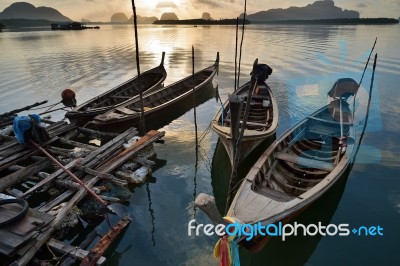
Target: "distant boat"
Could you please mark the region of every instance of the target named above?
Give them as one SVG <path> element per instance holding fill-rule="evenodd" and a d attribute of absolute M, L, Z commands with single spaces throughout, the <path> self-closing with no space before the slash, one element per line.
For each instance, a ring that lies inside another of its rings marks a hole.
<path fill-rule="evenodd" d="M 264 226 L 290 220 L 327 192 L 341 177 L 352 161 L 355 153 L 355 127 L 352 113 L 346 100 L 357 92 L 359 85 L 352 79 L 339 79 L 328 94 L 333 100 L 330 104 L 317 111 L 286 132 L 278 139 L 264 152 L 245 177 L 232 202 L 226 216 L 241 224 L 255 224 L 259 222 Z M 259 251 L 267 241 L 267 237 L 258 237 L 247 243 L 243 238 L 239 239 L 243 245 L 253 251 Z M 208 203 L 202 204 L 200 199 L 206 199 L 206 195 L 202 194 L 196 202 L 197 207 L 204 208 Z M 210 218 L 215 220 L 215 216 Z"/>
<path fill-rule="evenodd" d="M 251 93 L 251 97 L 248 101 L 249 90 L 252 90 L 250 81 L 243 85 L 229 97 L 237 97 L 239 101 L 243 101 L 243 105 L 240 116 L 240 128 L 244 120 L 245 106 L 248 102 L 250 106 L 249 112 L 243 137 L 240 143 L 240 154 L 239 163 L 243 161 L 256 147 L 266 139 L 274 135 L 277 129 L 278 123 L 278 106 L 274 95 L 271 88 L 264 82 L 272 72 L 271 68 L 264 64 L 258 64 L 257 68 L 260 74 L 256 81 L 255 91 Z M 234 158 L 234 151 L 233 147 L 237 144 L 232 144 L 231 119 L 231 107 L 228 99 L 222 107 L 216 114 L 211 124 L 213 130 L 217 133 L 229 156 L 232 166 Z"/>
<path fill-rule="evenodd" d="M 143 98 L 145 119 L 162 119 L 175 110 L 180 108 L 180 105 L 187 101 L 193 101 L 192 97 L 193 93 L 196 93 L 207 87 L 212 81 L 217 72 L 219 64 L 219 53 L 217 53 L 217 57 L 214 64 L 198 72 L 159 90 L 146 94 Z M 104 129 L 104 131 L 115 131 L 119 128 L 127 125 L 132 126 L 136 126 L 139 124 L 141 115 L 141 104 L 139 98 L 135 98 L 104 114 L 97 116 L 86 126 L 98 129 Z"/>
<path fill-rule="evenodd" d="M 120 85 L 98 96 L 87 101 L 66 113 L 65 117 L 66 117 L 71 121 L 82 125 L 91 120 L 97 115 L 102 114 L 114 108 L 118 108 L 139 95 L 140 92 L 138 86 L 138 77 L 134 77 Z M 165 52 L 163 52 L 160 65 L 142 73 L 140 82 L 143 92 L 147 93 L 155 90 L 161 88 L 164 81 L 167 75 L 164 65 Z"/>

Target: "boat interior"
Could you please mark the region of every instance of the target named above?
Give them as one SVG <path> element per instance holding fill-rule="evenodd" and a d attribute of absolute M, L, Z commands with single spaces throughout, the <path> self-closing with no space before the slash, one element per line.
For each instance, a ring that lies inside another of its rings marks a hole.
<path fill-rule="evenodd" d="M 111 106 L 116 105 L 125 101 L 133 97 L 139 93 L 137 89 L 138 85 L 137 79 L 128 81 L 109 93 L 106 94 L 99 97 L 95 100 L 91 102 L 86 106 L 85 110 L 107 106 Z M 163 73 L 143 73 L 141 76 L 141 87 L 148 89 L 160 82 L 163 77 Z"/>
<path fill-rule="evenodd" d="M 249 112 L 246 124 L 246 129 L 251 130 L 264 131 L 268 129 L 272 124 L 273 116 L 273 109 L 271 99 L 268 90 L 268 85 L 262 81 L 257 87 L 251 99 Z M 244 101 L 241 113 L 240 123 L 243 123 L 243 119 L 245 112 L 247 101 L 247 96 L 250 85 L 248 82 L 247 86 L 239 91 L 238 95 L 240 95 Z M 223 115 L 219 119 L 219 124 L 227 127 L 231 127 L 231 115 L 230 110 L 228 105 L 223 112 Z"/>
<path fill-rule="evenodd" d="M 307 121 L 300 125 L 286 137 L 283 141 L 278 144 L 270 157 L 266 161 L 254 180 L 252 190 L 257 193 L 264 195 L 278 201 L 289 201 L 311 189 L 330 173 L 343 157 L 346 151 L 347 144 L 354 140 L 351 136 L 350 129 L 353 121 L 353 117 L 346 101 L 342 101 L 343 106 L 342 119 L 342 131 L 340 121 L 339 100 L 335 100 L 319 113 L 313 116 L 308 117 Z M 340 136 L 343 130 L 343 137 Z"/>
<path fill-rule="evenodd" d="M 182 81 L 176 83 L 149 94 L 145 95 L 143 99 L 145 111 L 156 107 L 171 101 L 191 90 L 205 81 L 209 78 L 213 71 L 213 69 L 207 69 L 197 73 L 193 76 L 191 76 Z M 135 100 L 128 105 L 123 108 L 124 109 L 118 108 L 114 112 L 125 114 L 132 114 L 125 109 L 136 111 L 140 111 L 141 105 L 139 100 Z"/>

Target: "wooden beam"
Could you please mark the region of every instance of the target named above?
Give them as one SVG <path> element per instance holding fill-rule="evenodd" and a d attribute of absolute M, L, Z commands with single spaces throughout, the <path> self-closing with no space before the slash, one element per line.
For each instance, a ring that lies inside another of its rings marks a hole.
<path fill-rule="evenodd" d="M 0 179 L 0 192 L 18 183 L 39 171 L 44 168 L 50 165 L 51 163 L 50 161 L 46 159 L 42 159 L 41 161 L 34 163 L 31 165 L 27 167 L 25 167 L 19 170 Z"/>
<path fill-rule="evenodd" d="M 85 189 L 81 188 L 74 196 L 64 207 L 64 208 L 60 210 L 56 217 L 50 224 L 48 229 L 42 233 L 43 234 L 38 235 L 36 239 L 37 243 L 31 248 L 21 257 L 17 261 L 19 266 L 23 266 L 28 264 L 28 263 L 40 248 L 47 240 L 62 222 L 69 212 L 71 208 L 72 208 L 81 200 L 85 197 L 86 193 Z M 94 177 L 87 183 L 88 188 L 93 187 L 93 185 L 98 181 L 98 177 Z"/>
<path fill-rule="evenodd" d="M 71 246 L 53 238 L 51 238 L 47 243 L 51 248 L 60 253 L 64 255 L 64 254 L 68 253 L 71 257 L 75 258 L 81 261 L 89 254 L 89 252 L 80 248 L 75 247 Z M 106 258 L 102 256 L 100 256 L 96 262 L 92 265 L 102 265 L 106 262 Z"/>
<path fill-rule="evenodd" d="M 129 223 L 132 221 L 129 217 L 124 217 L 112 228 L 110 229 L 106 235 L 104 235 L 97 245 L 92 249 L 86 257 L 85 257 L 80 265 L 83 266 L 91 266 L 95 265 L 98 260 L 104 253 L 112 243 Z"/>
<path fill-rule="evenodd" d="M 119 136 L 119 134 L 118 133 L 114 133 L 102 132 L 90 129 L 80 127 L 76 128 L 82 133 L 88 135 L 94 135 L 99 137 L 108 138 L 113 138 Z"/>
<path fill-rule="evenodd" d="M 135 143 L 130 147 L 122 152 L 120 154 L 113 158 L 105 164 L 104 164 L 99 167 L 99 171 L 104 172 L 102 171 L 106 171 L 108 172 L 113 170 L 120 166 L 144 147 L 163 137 L 165 134 L 165 132 L 159 132 L 154 130 L 150 130 L 146 135 L 141 138 Z"/>

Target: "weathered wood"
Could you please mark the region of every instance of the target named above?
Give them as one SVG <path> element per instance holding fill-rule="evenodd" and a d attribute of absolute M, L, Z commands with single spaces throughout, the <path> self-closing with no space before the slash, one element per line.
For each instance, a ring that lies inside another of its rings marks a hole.
<path fill-rule="evenodd" d="M 211 221 L 215 224 L 229 224 L 223 218 L 219 212 L 216 205 L 214 197 L 206 194 L 204 193 L 200 193 L 197 197 L 195 201 L 195 206 L 199 208 L 204 211 Z"/>
<path fill-rule="evenodd" d="M 93 151 L 99 148 L 91 145 L 85 144 L 75 141 L 64 138 L 61 137 L 59 140 L 61 143 L 76 147 L 77 147 L 88 150 Z"/>
<path fill-rule="evenodd" d="M 155 165 L 155 162 L 142 157 L 134 157 L 132 160 L 132 161 L 148 167 L 151 167 Z"/>
<path fill-rule="evenodd" d="M 25 197 L 30 194 L 39 189 L 48 183 L 52 181 L 56 178 L 61 174 L 65 172 L 64 171 L 63 169 L 60 169 L 55 172 L 51 174 L 47 177 L 28 190 L 24 193 L 23 197 Z M 81 159 L 78 159 L 74 160 L 65 166 L 68 170 L 69 169 L 80 163 L 81 163 Z"/>
<path fill-rule="evenodd" d="M 42 206 L 36 209 L 39 211 L 42 212 L 48 212 L 49 210 L 63 202 L 75 193 L 75 191 L 68 190 L 64 192 L 51 201 Z"/>
<path fill-rule="evenodd" d="M 79 166 L 81 167 L 77 167 L 77 168 L 85 173 L 90 174 L 96 176 L 98 176 L 100 179 L 105 180 L 111 181 L 113 183 L 120 186 L 127 186 L 128 184 L 125 180 L 119 179 L 114 176 L 110 174 L 102 173 L 98 171 L 96 171 L 87 167 Z"/>
<path fill-rule="evenodd" d="M 15 172 L 0 179 L 0 192 L 7 188 L 8 188 L 20 182 L 30 176 L 34 174 L 44 168 L 50 165 L 51 163 L 48 159 L 44 159 L 31 165 L 25 168 L 23 168 Z"/>
<path fill-rule="evenodd" d="M 82 133 L 88 135 L 92 135 L 104 138 L 114 138 L 118 136 L 120 134 L 114 133 L 102 132 L 86 128 L 79 127 L 76 129 Z"/>
<path fill-rule="evenodd" d="M 148 145 L 158 139 L 162 138 L 165 134 L 165 132 L 160 132 L 153 130 L 151 131 L 150 131 L 130 147 L 122 152 L 117 156 L 112 159 L 105 164 L 101 165 L 99 168 L 100 172 L 105 170 L 110 171 L 115 169 L 120 166 L 144 147 Z"/>
<path fill-rule="evenodd" d="M 62 222 L 68 213 L 70 209 L 74 207 L 78 202 L 84 198 L 86 194 L 86 190 L 82 188 L 78 191 L 70 201 L 66 204 L 62 210 L 60 210 L 56 217 L 49 225 L 49 229 L 40 234 L 36 239 L 37 243 L 30 249 L 20 258 L 17 261 L 20 266 L 28 265 L 28 263 L 36 253 L 39 249 L 47 240 L 56 229 Z M 87 187 L 92 187 L 98 180 L 98 178 L 94 177 L 87 183 Z"/>
<path fill-rule="evenodd" d="M 84 266 L 91 266 L 95 265 L 98 260 L 104 253 L 111 244 L 131 221 L 132 220 L 128 217 L 124 217 L 112 228 L 110 229 L 106 235 L 102 237 L 102 238 L 99 242 L 89 253 L 83 260 L 81 264 L 79 265 Z"/>
<path fill-rule="evenodd" d="M 82 261 L 89 253 L 89 252 L 80 248 L 75 247 L 71 246 L 53 238 L 46 242 L 49 246 L 57 252 L 63 254 L 63 255 L 67 253 L 72 257 Z M 102 265 L 106 262 L 106 258 L 102 256 L 100 256 L 97 261 L 95 261 L 93 265 Z"/>
<path fill-rule="evenodd" d="M 334 168 L 333 164 L 321 161 L 305 158 L 292 154 L 291 154 L 279 152 L 275 154 L 275 158 L 285 161 L 311 168 L 325 170 L 331 172 Z"/>

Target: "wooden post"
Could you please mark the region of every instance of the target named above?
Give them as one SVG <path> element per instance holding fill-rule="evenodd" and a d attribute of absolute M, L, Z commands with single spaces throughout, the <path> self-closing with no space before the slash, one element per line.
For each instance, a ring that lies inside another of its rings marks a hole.
<path fill-rule="evenodd" d="M 238 33 L 239 23 L 239 19 L 237 16 L 236 23 L 236 38 L 235 55 L 235 78 L 234 87 L 234 91 L 236 91 L 238 86 L 237 81 L 237 57 L 238 41 Z"/>
<path fill-rule="evenodd" d="M 233 148 L 235 152 L 233 154 L 233 160 L 232 171 L 230 179 L 229 188 L 228 192 L 225 212 L 227 213 L 233 196 L 233 189 L 235 188 L 237 181 L 237 172 L 240 161 L 240 149 L 241 145 L 240 144 L 243 137 L 250 108 L 250 104 L 252 97 L 254 91 L 256 87 L 258 82 L 257 77 L 256 68 L 258 64 L 258 59 L 254 60 L 252 75 L 250 86 L 247 97 L 245 111 L 239 136 L 235 139 L 232 138 L 233 143 Z M 240 123 L 240 116 L 239 119 L 236 123 Z M 238 127 L 240 125 L 235 125 Z"/>
<path fill-rule="evenodd" d="M 141 115 L 139 125 L 139 130 L 141 135 L 145 134 L 146 131 L 145 128 L 144 105 L 143 100 L 143 95 L 141 83 L 140 65 L 139 58 L 139 47 L 138 43 L 137 22 L 137 18 L 135 2 L 134 0 L 131 0 L 132 4 L 133 11 L 134 27 L 135 35 L 136 55 L 136 59 L 138 78 L 138 84 L 140 95 L 141 111 Z"/>
<path fill-rule="evenodd" d="M 240 74 L 241 60 L 242 52 L 242 48 L 244 36 L 245 22 L 246 18 L 246 14 L 247 0 L 245 0 L 244 11 L 243 19 L 242 32 L 240 48 L 239 59 L 239 66 L 238 71 L 237 86 L 239 87 Z M 236 88 L 235 89 L 236 91 Z"/>
<path fill-rule="evenodd" d="M 217 208 L 214 197 L 206 194 L 204 193 L 200 193 L 196 199 L 195 202 L 195 206 L 199 208 L 204 211 L 211 221 L 215 224 L 228 224 L 228 222 L 223 219 Z"/>

